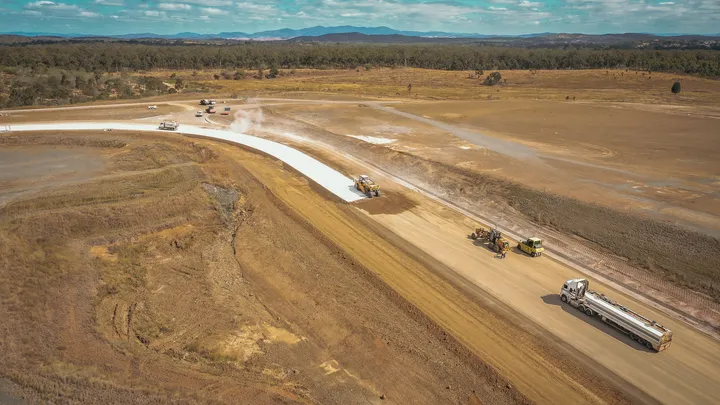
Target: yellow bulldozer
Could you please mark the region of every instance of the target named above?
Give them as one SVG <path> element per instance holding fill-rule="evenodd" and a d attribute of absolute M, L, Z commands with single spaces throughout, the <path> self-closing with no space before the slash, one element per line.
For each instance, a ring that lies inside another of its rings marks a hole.
<path fill-rule="evenodd" d="M 518 249 L 533 257 L 541 256 L 544 251 L 544 247 L 542 245 L 542 240 L 536 237 L 532 237 L 523 241 L 519 241 L 518 246 L 517 244 Z"/>
<path fill-rule="evenodd" d="M 379 189 L 379 185 L 378 185 L 366 175 L 362 175 L 358 177 L 360 178 L 355 179 L 355 188 L 365 194 L 368 198 L 372 198 L 373 196 L 378 197 L 380 194 Z"/>

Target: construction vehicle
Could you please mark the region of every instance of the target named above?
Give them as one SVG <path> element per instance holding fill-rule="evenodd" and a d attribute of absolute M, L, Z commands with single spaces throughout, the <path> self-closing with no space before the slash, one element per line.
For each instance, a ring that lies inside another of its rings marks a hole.
<path fill-rule="evenodd" d="M 545 249 L 542 245 L 542 239 L 535 237 L 531 237 L 526 240 L 518 242 L 518 249 L 533 257 L 541 256 Z"/>
<path fill-rule="evenodd" d="M 208 114 L 212 114 L 216 113 L 215 109 L 211 106 L 207 107 L 206 111 Z"/>
<path fill-rule="evenodd" d="M 673 335 L 672 331 L 654 321 L 644 317 L 614 301 L 605 295 L 595 291 L 589 290 L 589 281 L 585 279 L 573 279 L 565 282 L 560 291 L 560 297 L 561 301 L 568 304 L 589 316 L 597 316 L 603 321 L 616 328 L 649 349 L 660 352 L 666 349 L 671 345 Z"/>
<path fill-rule="evenodd" d="M 195 117 L 201 117 L 203 116 L 203 112 L 202 110 L 199 110 L 195 113 Z"/>
<path fill-rule="evenodd" d="M 484 239 L 488 237 L 489 236 L 489 232 L 483 228 L 476 228 L 474 232 L 470 234 L 471 239 L 475 240 L 478 239 Z"/>
<path fill-rule="evenodd" d="M 230 113 L 230 109 L 231 111 L 230 107 L 225 107 L 223 111 L 222 113 L 221 111 L 221 115 L 229 115 Z"/>
<path fill-rule="evenodd" d="M 365 194 L 368 198 L 372 198 L 374 193 L 376 197 L 380 195 L 379 186 L 366 175 L 362 175 L 358 177 L 360 178 L 355 179 L 355 188 Z"/>
<path fill-rule="evenodd" d="M 207 99 L 204 99 L 200 100 L 200 105 L 203 105 L 204 106 L 209 104 L 209 101 Z"/>
<path fill-rule="evenodd" d="M 160 124 L 159 129 L 164 130 L 177 130 L 179 127 L 179 123 L 175 121 L 171 121 L 170 120 L 166 121 L 162 121 Z"/>
<path fill-rule="evenodd" d="M 506 239 L 502 237 L 502 235 L 500 231 L 496 229 L 492 229 L 488 235 L 488 248 L 492 250 L 497 253 L 507 252 L 509 249 L 509 243 Z"/>

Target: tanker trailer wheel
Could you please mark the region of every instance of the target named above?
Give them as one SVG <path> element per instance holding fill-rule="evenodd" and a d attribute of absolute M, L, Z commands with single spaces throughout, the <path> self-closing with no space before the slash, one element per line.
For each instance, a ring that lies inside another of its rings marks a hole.
<path fill-rule="evenodd" d="M 579 305 L 577 309 L 581 312 L 585 312 L 585 306 L 583 305 Z"/>
<path fill-rule="evenodd" d="M 647 341 L 645 343 L 646 348 L 653 350 L 654 350 L 654 347 L 653 347 L 651 342 Z"/>
<path fill-rule="evenodd" d="M 561 295 L 560 299 L 563 303 L 567 303 L 568 299 L 566 295 Z"/>
<path fill-rule="evenodd" d="M 646 345 L 647 341 L 640 337 L 638 337 L 637 340 L 641 345 Z"/>
<path fill-rule="evenodd" d="M 589 316 L 593 316 L 594 314 L 594 313 L 591 308 L 586 308 L 584 312 L 585 312 L 585 314 Z"/>

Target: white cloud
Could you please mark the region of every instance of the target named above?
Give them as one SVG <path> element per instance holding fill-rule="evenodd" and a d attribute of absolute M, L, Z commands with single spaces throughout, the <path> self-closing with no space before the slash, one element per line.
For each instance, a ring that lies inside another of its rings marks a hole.
<path fill-rule="evenodd" d="M 533 8 L 542 7 L 543 5 L 543 3 L 538 2 L 534 2 L 526 0 L 523 0 L 516 4 L 520 7 Z"/>
<path fill-rule="evenodd" d="M 497 7 L 491 6 L 487 9 L 494 11 L 507 11 L 508 9 L 504 7 Z"/>
<path fill-rule="evenodd" d="M 221 9 L 208 7 L 206 8 L 201 8 L 201 10 L 204 14 L 211 15 L 219 15 L 226 14 L 224 13 L 226 12 Z"/>
<path fill-rule="evenodd" d="M 215 6 L 213 7 L 229 6 L 233 4 L 233 1 L 229 0 L 163 0 L 163 3 L 186 3 L 204 6 Z"/>
<path fill-rule="evenodd" d="M 150 17 L 157 17 L 161 16 L 161 12 L 160 11 L 152 10 L 148 10 L 144 12 L 144 15 Z"/>
<path fill-rule="evenodd" d="M 100 14 L 83 9 L 76 5 L 56 2 L 45 0 L 39 0 L 34 2 L 28 3 L 25 7 L 25 15 L 32 15 L 36 16 L 41 15 L 48 18 L 60 18 L 69 19 L 81 17 L 84 18 L 91 18 L 100 17 Z"/>
<path fill-rule="evenodd" d="M 113 19 L 119 19 L 119 16 L 115 15 L 114 15 L 109 16 Z"/>
<path fill-rule="evenodd" d="M 166 10 L 189 10 L 193 7 L 187 4 L 164 3 L 160 3 L 158 6 L 159 9 Z"/>
<path fill-rule="evenodd" d="M 119 7 L 124 6 L 124 2 L 121 0 L 95 0 L 96 5 L 97 4 L 109 6 L 114 6 Z"/>
<path fill-rule="evenodd" d="M 32 2 L 27 4 L 25 8 L 34 8 L 51 7 L 55 7 L 59 5 L 54 2 L 50 1 L 40 0 L 41 1 Z"/>
<path fill-rule="evenodd" d="M 676 3 L 672 2 L 661 2 L 658 4 L 663 5 L 673 5 Z"/>
<path fill-rule="evenodd" d="M 237 7 L 249 12 L 268 12 L 272 11 L 273 12 L 277 10 L 273 5 L 265 4 L 259 4 L 248 2 L 240 2 L 235 4 Z"/>

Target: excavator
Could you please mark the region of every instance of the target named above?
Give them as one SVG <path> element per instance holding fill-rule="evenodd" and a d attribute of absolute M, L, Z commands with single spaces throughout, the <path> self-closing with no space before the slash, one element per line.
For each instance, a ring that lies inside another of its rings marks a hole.
<path fill-rule="evenodd" d="M 355 188 L 365 194 L 368 198 L 372 198 L 373 196 L 378 197 L 380 194 L 379 189 L 379 185 L 378 185 L 366 175 L 360 175 L 359 178 L 355 179 Z"/>

